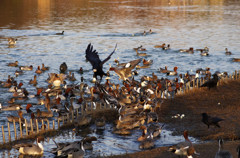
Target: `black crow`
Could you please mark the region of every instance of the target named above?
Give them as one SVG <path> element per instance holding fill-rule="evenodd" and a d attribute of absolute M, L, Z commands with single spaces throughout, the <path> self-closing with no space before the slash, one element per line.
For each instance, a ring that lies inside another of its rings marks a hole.
<path fill-rule="evenodd" d="M 223 119 L 216 117 L 212 117 L 208 115 L 206 114 L 208 113 L 202 113 L 202 122 L 208 126 L 208 129 L 210 125 L 214 125 L 220 128 L 220 125 L 217 123 L 219 122 L 223 120 Z"/>
<path fill-rule="evenodd" d="M 213 74 L 213 78 L 207 81 L 200 86 L 201 87 L 208 87 L 210 91 L 210 88 L 213 88 L 217 86 L 218 78 L 217 74 Z"/>
<path fill-rule="evenodd" d="M 66 73 L 67 69 L 68 69 L 67 65 L 64 61 L 60 66 L 59 70 L 60 68 L 60 73 Z"/>
<path fill-rule="evenodd" d="M 90 44 L 92 43 L 90 43 L 87 48 L 86 51 L 86 59 L 91 63 L 94 74 L 93 73 L 93 78 L 97 79 L 97 76 L 100 76 L 100 83 L 104 74 L 106 77 L 107 75 L 103 70 L 103 64 L 107 62 L 111 57 L 111 55 L 115 52 L 117 45 L 117 43 L 115 47 L 115 48 L 111 54 L 105 59 L 102 62 L 100 59 L 97 51 L 95 50 L 93 50 L 93 46 Z"/>

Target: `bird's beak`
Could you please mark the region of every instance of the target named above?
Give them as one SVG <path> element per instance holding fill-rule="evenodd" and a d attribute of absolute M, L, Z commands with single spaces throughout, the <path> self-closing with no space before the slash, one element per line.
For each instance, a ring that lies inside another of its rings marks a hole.
<path fill-rule="evenodd" d="M 97 69 L 93 69 L 93 72 L 97 72 Z"/>
<path fill-rule="evenodd" d="M 108 79 L 112 79 L 109 77 L 104 78 L 107 80 Z"/>

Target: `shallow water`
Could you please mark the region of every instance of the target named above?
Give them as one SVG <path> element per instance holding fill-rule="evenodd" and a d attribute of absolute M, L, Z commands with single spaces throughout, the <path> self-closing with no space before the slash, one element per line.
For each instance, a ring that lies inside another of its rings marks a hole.
<path fill-rule="evenodd" d="M 8 75 L 14 76 L 16 68 L 8 67 L 5 64 L 18 60 L 21 65 L 33 65 L 34 70 L 43 63 L 51 68 L 49 72 L 39 75 L 38 80 L 39 86 L 47 86 L 46 79 L 51 72 L 58 73 L 60 64 L 66 62 L 69 70 L 74 72 L 79 83 L 81 75 L 77 71 L 83 66 L 85 82 L 89 84 L 92 77 L 92 72 L 90 64 L 85 61 L 85 50 L 89 42 L 92 43 L 94 47 L 99 53 L 100 58 L 103 59 L 112 51 L 117 43 L 117 48 L 116 52 L 104 67 L 105 71 L 109 68 L 108 64 L 114 65 L 113 59 L 118 58 L 123 62 L 139 58 L 136 54 L 133 48 L 143 45 L 147 50 L 148 55 L 145 59 L 153 59 L 154 64 L 150 68 L 139 70 L 139 76 L 146 75 L 151 75 L 153 71 L 159 77 L 166 77 L 165 74 L 159 74 L 159 67 L 168 66 L 169 70 L 175 66 L 179 66 L 178 73 L 184 73 L 189 72 L 194 73 L 197 68 L 201 68 L 210 67 L 213 73 L 216 71 L 232 73 L 240 68 L 239 63 L 232 62 L 232 58 L 240 58 L 240 43 L 239 39 L 240 31 L 240 2 L 236 0 L 204 0 L 200 1 L 184 0 L 159 1 L 143 0 L 136 1 L 128 0 L 100 0 L 96 1 L 86 0 L 58 0 L 15 1 L 1 0 L 0 11 L 0 80 L 6 80 Z M 140 133 L 139 131 L 128 137 L 122 137 L 110 134 L 111 128 L 110 124 L 94 145 L 95 150 L 87 155 L 104 155 L 115 154 L 138 151 L 135 140 Z M 197 48 L 204 48 L 205 46 L 209 47 L 210 56 L 206 57 L 201 57 L 198 51 L 193 54 L 178 53 L 179 49 L 192 47 Z M 29 71 L 15 79 L 24 83 L 24 87 L 31 93 L 35 93 L 35 87 L 28 85 L 29 80 L 34 77 L 34 71 Z M 170 138 L 170 131 L 164 131 L 166 136 L 159 139 L 156 146 L 175 144 L 178 139 L 181 141 L 182 137 Z M 11 95 L 7 89 L 0 88 L 0 101 L 4 106 Z M 153 47 L 162 43 L 171 44 L 171 50 L 163 51 Z M 10 49 L 7 43 L 7 37 L 14 37 L 18 39 L 17 44 Z M 0 125 L 6 126 L 6 116 L 13 112 L 1 112 Z M 121 141 L 127 141 L 134 146 L 126 151 L 126 147 L 121 145 Z M 113 82 L 119 82 L 118 77 L 111 72 L 111 77 Z M 149 29 L 153 30 L 153 34 L 142 36 L 144 30 L 148 31 Z M 226 47 L 234 54 L 230 56 L 225 56 L 225 50 Z M 58 36 L 54 34 L 63 30 L 65 31 L 64 36 Z M 55 140 L 64 141 L 63 136 L 58 136 Z M 38 101 L 30 98 L 27 102 L 35 103 Z M 46 146 L 53 147 L 53 143 L 51 140 Z M 17 155 L 17 151 L 11 151 L 10 155 Z M 67 141 L 71 141 L 72 136 L 66 137 Z M 102 153 L 105 148 L 109 149 L 108 152 Z M 77 137 L 73 136 L 74 139 L 81 139 L 81 136 Z M 49 151 L 45 151 L 46 155 L 50 155 Z M 32 110 L 36 110 L 36 105 Z M 28 118 L 28 114 L 23 114 Z M 94 132 L 90 135 L 96 135 Z M 22 105 L 25 107 L 26 102 Z"/>

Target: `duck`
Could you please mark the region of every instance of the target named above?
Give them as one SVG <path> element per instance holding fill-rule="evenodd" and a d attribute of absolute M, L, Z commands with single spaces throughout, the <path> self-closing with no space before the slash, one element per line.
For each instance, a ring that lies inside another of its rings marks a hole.
<path fill-rule="evenodd" d="M 162 48 L 162 49 L 167 45 L 164 43 L 160 45 L 155 45 L 154 48 Z"/>
<path fill-rule="evenodd" d="M 161 66 L 159 70 L 160 70 L 160 73 L 168 73 L 170 71 L 166 68 L 168 67 L 166 65 L 165 68 L 161 68 Z"/>
<path fill-rule="evenodd" d="M 2 81 L 0 82 L 2 87 L 4 88 L 8 88 L 12 87 L 13 84 L 12 83 L 11 79 L 8 78 L 7 81 Z"/>
<path fill-rule="evenodd" d="M 76 79 L 74 75 L 74 73 L 71 73 L 69 70 L 69 74 L 68 79 L 71 81 L 76 81 Z"/>
<path fill-rule="evenodd" d="M 117 124 L 116 127 L 118 129 L 123 129 L 121 128 L 126 129 L 133 129 L 139 127 L 143 125 L 145 121 L 144 119 L 135 119 L 131 121 L 123 121 L 117 120 Z"/>
<path fill-rule="evenodd" d="M 93 118 L 89 115 L 82 115 L 77 118 L 76 119 L 74 123 L 75 126 L 81 126 L 79 127 L 83 126 L 87 126 L 91 123 L 92 119 Z"/>
<path fill-rule="evenodd" d="M 15 76 L 18 77 L 19 75 L 23 75 L 25 73 L 21 70 L 16 70 L 15 72 Z"/>
<path fill-rule="evenodd" d="M 21 88 L 23 84 L 21 81 L 17 86 L 17 82 L 15 80 L 12 85 L 8 90 L 8 91 L 13 93 L 17 91 L 20 92 L 21 92 Z"/>
<path fill-rule="evenodd" d="M 34 72 L 37 74 L 41 74 L 42 72 L 42 71 L 40 67 L 41 66 L 38 66 L 36 71 Z"/>
<path fill-rule="evenodd" d="M 19 62 L 17 61 L 16 61 L 12 63 L 8 63 L 7 66 L 14 67 L 18 67 Z"/>
<path fill-rule="evenodd" d="M 200 55 L 203 56 L 209 56 L 209 55 L 208 51 L 202 51 L 202 49 Z"/>
<path fill-rule="evenodd" d="M 32 110 L 30 109 L 32 106 L 32 104 L 28 103 L 26 107 L 27 114 L 28 113 L 32 113 Z"/>
<path fill-rule="evenodd" d="M 15 45 L 17 40 L 17 39 L 12 38 L 8 38 L 8 44 L 11 45 Z"/>
<path fill-rule="evenodd" d="M 174 71 L 170 71 L 166 73 L 168 76 L 173 76 L 177 75 L 177 71 L 178 67 L 174 67 L 174 70 L 173 68 Z"/>
<path fill-rule="evenodd" d="M 115 128 L 113 132 L 114 133 L 120 135 L 130 135 L 131 133 L 132 132 L 128 129 L 123 128 L 119 129 Z"/>
<path fill-rule="evenodd" d="M 53 117 L 53 113 L 50 109 L 50 105 L 48 104 L 44 106 L 47 106 L 47 111 L 42 111 L 39 109 L 37 109 L 37 115 L 35 116 L 40 117 Z"/>
<path fill-rule="evenodd" d="M 66 157 L 79 158 L 83 158 L 85 153 L 84 143 L 85 143 L 83 138 L 81 141 L 77 141 L 70 143 L 56 143 L 53 139 L 53 141 L 56 145 L 58 147 L 51 152 L 53 153 L 58 157 Z"/>
<path fill-rule="evenodd" d="M 148 127 L 147 129 L 150 136 L 153 138 L 159 137 L 161 135 L 162 129 L 163 128 L 165 124 L 162 124 L 161 126 L 157 123 L 151 123 Z"/>
<path fill-rule="evenodd" d="M 142 135 L 139 137 L 138 137 L 137 141 L 141 141 L 139 142 L 146 140 L 148 136 L 147 134 L 147 130 L 146 126 L 142 125 L 144 126 L 141 126 L 140 128 L 142 131 Z"/>
<path fill-rule="evenodd" d="M 29 66 L 20 66 L 19 69 L 25 71 L 32 71 L 33 70 L 33 66 L 31 65 Z"/>
<path fill-rule="evenodd" d="M 125 65 L 127 66 L 120 68 L 122 67 L 111 67 L 111 64 L 109 70 L 110 71 L 114 71 L 119 76 L 119 80 L 121 79 L 125 81 L 125 80 L 129 80 L 128 78 L 132 76 L 132 72 L 131 74 L 132 69 L 133 69 L 140 63 L 142 59 L 136 59 L 138 60 L 131 61 L 127 64 Z"/>
<path fill-rule="evenodd" d="M 147 60 L 143 59 L 143 65 L 152 65 L 153 64 L 153 60 Z"/>
<path fill-rule="evenodd" d="M 193 54 L 194 52 L 194 51 L 193 47 L 188 48 L 190 49 L 181 49 L 178 51 L 182 53 L 186 53 Z"/>
<path fill-rule="evenodd" d="M 20 118 L 23 123 L 24 119 L 22 115 L 23 115 L 23 113 L 20 109 L 18 112 L 18 114 L 19 116 L 20 117 L 11 115 L 7 116 L 7 118 L 9 122 L 13 122 L 15 119 L 15 122 L 19 122 L 19 119 Z"/>
<path fill-rule="evenodd" d="M 60 66 L 59 70 L 60 68 L 60 73 L 66 73 L 66 72 L 68 68 L 67 64 L 64 62 L 60 65 Z"/>
<path fill-rule="evenodd" d="M 152 137 L 147 138 L 146 140 L 142 141 L 140 145 L 139 146 L 140 149 L 150 149 L 154 147 L 155 145 Z"/>
<path fill-rule="evenodd" d="M 150 30 L 146 33 L 148 34 L 152 34 L 153 33 L 152 29 L 148 29 Z"/>
<path fill-rule="evenodd" d="M 62 33 L 57 33 L 54 35 L 64 35 L 64 31 L 60 32 Z"/>
<path fill-rule="evenodd" d="M 156 122 L 158 122 L 158 116 L 156 112 L 151 111 L 151 113 L 150 111 L 147 115 L 147 123 Z"/>
<path fill-rule="evenodd" d="M 225 54 L 228 55 L 232 55 L 232 54 L 229 50 L 228 52 L 228 48 L 225 48 Z"/>
<path fill-rule="evenodd" d="M 240 62 L 240 58 L 233 58 L 232 61 L 235 62 Z"/>
<path fill-rule="evenodd" d="M 193 153 L 194 154 L 198 155 L 200 154 L 196 152 L 193 146 L 191 141 L 189 140 L 188 136 L 188 132 L 189 131 L 185 130 L 183 136 L 184 134 L 185 141 L 183 142 L 181 142 L 173 146 L 171 146 L 168 148 L 168 152 L 169 151 L 177 155 L 182 156 L 187 156 L 188 158 L 192 158 Z"/>
<path fill-rule="evenodd" d="M 136 51 L 136 55 L 139 56 L 147 56 L 147 53 L 139 53 L 137 49 L 134 51 Z"/>
<path fill-rule="evenodd" d="M 34 75 L 34 79 L 31 79 L 29 82 L 29 84 L 33 84 L 35 86 L 39 83 L 37 81 L 37 77 L 38 76 Z"/>
<path fill-rule="evenodd" d="M 84 68 L 80 67 L 79 72 L 81 74 L 83 74 L 83 69 Z"/>
<path fill-rule="evenodd" d="M 22 109 L 21 105 L 17 104 L 11 104 L 7 106 L 2 106 L 1 102 L 0 105 L 0 111 L 10 111 L 21 110 Z"/>
<path fill-rule="evenodd" d="M 209 48 L 207 47 L 202 48 L 204 49 L 196 49 L 196 51 L 201 51 L 199 52 L 204 51 L 209 52 Z"/>
<path fill-rule="evenodd" d="M 34 156 L 43 155 L 44 149 L 43 144 L 42 146 L 41 141 L 44 141 L 44 138 L 42 137 L 36 137 L 38 138 L 36 140 L 37 144 L 29 143 L 31 144 L 17 144 L 13 146 L 14 148 L 18 149 L 21 154 L 25 155 L 29 155 Z"/>
<path fill-rule="evenodd" d="M 135 48 L 133 48 L 134 50 L 145 51 L 146 51 L 146 48 L 142 48 L 144 47 L 141 45 L 139 47 Z M 116 61 L 115 60 L 115 62 L 116 62 Z"/>
<path fill-rule="evenodd" d="M 218 141 L 219 145 L 219 149 L 216 154 L 215 157 L 216 158 L 233 158 L 233 157 L 229 151 L 223 149 L 223 139 L 221 138 L 220 137 Z"/>
<path fill-rule="evenodd" d="M 54 85 L 52 86 L 58 87 L 62 86 L 61 85 L 64 81 L 66 77 L 66 75 L 61 73 L 62 74 L 49 73 L 51 74 L 47 74 L 49 75 L 48 82 L 49 83 Z"/>
<path fill-rule="evenodd" d="M 95 124 L 97 128 L 101 128 L 105 126 L 106 122 L 105 119 L 106 121 L 105 117 L 100 117 L 102 118 L 98 118 L 95 120 Z"/>
<path fill-rule="evenodd" d="M 48 71 L 49 69 L 48 65 L 47 68 L 44 63 L 42 63 L 42 67 L 41 70 L 44 71 Z"/>
<path fill-rule="evenodd" d="M 217 123 L 224 120 L 224 119 L 218 117 L 214 117 L 210 116 L 206 113 L 202 113 L 202 122 L 208 126 L 209 129 L 210 125 L 213 125 L 219 128 L 220 128 L 220 125 Z"/>

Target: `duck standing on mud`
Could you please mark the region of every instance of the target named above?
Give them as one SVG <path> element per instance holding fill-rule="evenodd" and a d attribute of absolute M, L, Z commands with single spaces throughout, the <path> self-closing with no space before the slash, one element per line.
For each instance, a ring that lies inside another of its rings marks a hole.
<path fill-rule="evenodd" d="M 93 75 L 93 79 L 97 79 L 97 76 L 100 76 L 100 83 L 104 74 L 106 76 L 108 75 L 103 71 L 102 67 L 103 69 L 103 64 L 107 62 L 111 57 L 114 52 L 115 52 L 117 45 L 117 43 L 115 47 L 115 48 L 111 54 L 105 59 L 102 62 L 100 59 L 98 55 L 98 52 L 95 50 L 93 50 L 93 46 L 90 44 L 92 43 L 90 43 L 87 48 L 86 51 L 86 57 L 87 61 L 89 61 L 91 63 L 94 74 Z"/>

